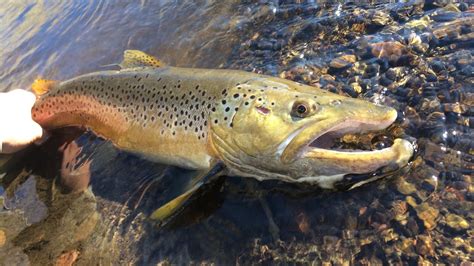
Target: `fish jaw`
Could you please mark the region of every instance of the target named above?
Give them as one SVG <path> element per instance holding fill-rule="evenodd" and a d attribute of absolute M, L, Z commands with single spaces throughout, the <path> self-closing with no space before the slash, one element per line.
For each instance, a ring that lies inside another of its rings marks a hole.
<path fill-rule="evenodd" d="M 363 151 L 351 152 L 337 151 L 315 148 L 309 148 L 303 153 L 301 157 L 293 162 L 291 168 L 295 169 L 295 172 L 301 172 L 295 181 L 314 183 L 318 184 L 320 187 L 329 189 L 334 188 L 337 182 L 344 182 L 346 176 L 367 174 L 361 179 L 351 184 L 353 188 L 363 183 L 368 183 L 376 174 L 381 175 L 399 169 L 408 163 L 413 154 L 414 147 L 409 141 L 402 139 L 395 139 L 392 146 L 381 150 L 371 151 Z M 307 174 L 312 172 L 315 174 Z"/>
<path fill-rule="evenodd" d="M 340 137 L 346 134 L 383 130 L 392 124 L 397 117 L 397 112 L 393 108 L 378 106 L 355 100 L 354 105 L 362 104 L 367 105 L 366 109 L 361 108 L 359 112 L 341 112 L 355 114 L 350 116 L 339 116 L 335 115 L 332 119 L 326 118 L 308 125 L 298 131 L 292 139 L 288 140 L 280 158 L 281 162 L 289 167 L 289 173 L 295 182 L 306 182 L 315 183 L 324 188 L 333 188 L 338 183 L 345 182 L 347 176 L 365 174 L 364 178 L 356 183 L 366 182 L 373 177 L 372 173 L 381 173 L 399 169 L 408 163 L 414 152 L 414 147 L 409 141 L 402 139 L 395 139 L 392 146 L 381 150 L 360 151 L 346 150 L 333 150 L 322 143 L 326 139 Z M 368 112 L 363 110 L 371 110 Z"/>

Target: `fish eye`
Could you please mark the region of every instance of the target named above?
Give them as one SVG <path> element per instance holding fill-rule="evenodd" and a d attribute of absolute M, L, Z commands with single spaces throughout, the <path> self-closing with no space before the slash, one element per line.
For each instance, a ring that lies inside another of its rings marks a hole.
<path fill-rule="evenodd" d="M 302 118 L 309 116 L 312 110 L 311 106 L 308 103 L 304 102 L 298 101 L 293 104 L 293 105 L 291 113 L 292 116 Z M 315 107 L 312 108 L 315 109 Z"/>
<path fill-rule="evenodd" d="M 307 107 L 305 105 L 301 104 L 297 106 L 297 113 L 303 115 L 301 114 L 305 114 L 307 111 Z"/>

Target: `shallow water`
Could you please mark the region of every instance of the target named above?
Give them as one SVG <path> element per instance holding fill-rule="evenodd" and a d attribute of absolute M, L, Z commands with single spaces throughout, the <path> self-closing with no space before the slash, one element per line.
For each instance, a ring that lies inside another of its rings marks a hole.
<path fill-rule="evenodd" d="M 10 158 L 6 166 L 7 174 L 2 180 L 4 207 L 0 214 L 0 257 L 4 264 L 39 264 L 74 261 L 79 265 L 171 262 L 181 264 L 208 262 L 231 264 L 332 262 L 337 263 L 420 263 L 425 261 L 451 263 L 474 260 L 472 253 L 473 188 L 471 180 L 474 167 L 473 150 L 473 7 L 466 4 L 455 5 L 399 3 L 355 5 L 348 3 L 317 4 L 312 1 L 296 4 L 279 1 L 147 1 L 138 3 L 95 1 L 12 1 L 0 5 L 0 92 L 22 87 L 26 90 L 37 76 L 60 80 L 104 68 L 120 61 L 124 49 L 139 49 L 154 55 L 170 65 L 180 66 L 242 69 L 276 75 L 321 87 L 348 96 L 363 98 L 395 107 L 400 115 L 396 127 L 389 128 L 388 135 L 402 134 L 417 139 L 418 153 L 408 172 L 347 192 L 328 192 L 277 182 L 263 182 L 235 177 L 222 178 L 208 186 L 185 211 L 164 228 L 159 229 L 146 218 L 153 210 L 177 195 L 193 173 L 182 169 L 158 165 L 116 149 L 111 144 L 88 133 L 60 131 L 41 147 L 32 147 Z"/>

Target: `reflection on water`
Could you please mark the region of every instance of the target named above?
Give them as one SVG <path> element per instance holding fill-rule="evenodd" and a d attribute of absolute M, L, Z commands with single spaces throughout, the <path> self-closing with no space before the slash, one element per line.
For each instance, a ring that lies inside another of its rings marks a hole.
<path fill-rule="evenodd" d="M 262 72 L 320 86 L 331 91 L 393 106 L 399 110 L 398 125 L 389 129 L 391 135 L 407 134 L 418 139 L 419 151 L 410 172 L 348 192 L 324 192 L 301 186 L 274 181 L 264 182 L 236 177 L 225 177 L 207 185 L 183 212 L 164 228 L 159 228 L 147 218 L 153 210 L 180 194 L 193 175 L 192 171 L 156 164 L 116 149 L 109 143 L 88 133 L 66 130 L 59 131 L 40 147 L 32 147 L 9 158 L 0 158 L 6 175 L 1 171 L 3 208 L 0 212 L 0 261 L 7 265 L 60 263 L 95 264 L 140 264 L 206 262 L 229 264 L 333 262 L 338 263 L 413 263 L 433 262 L 456 263 L 473 260 L 471 245 L 474 191 L 471 180 L 473 172 L 473 62 L 472 57 L 473 7 L 463 3 L 454 5 L 434 1 L 430 3 L 393 3 L 376 5 L 343 3 L 318 4 L 313 1 L 257 1 L 144 1 L 132 3 L 125 1 L 11 1 L 0 5 L 0 91 L 28 87 L 36 76 L 61 80 L 100 69 L 105 65 L 119 62 L 124 49 L 140 49 L 156 55 L 165 62 L 176 66 L 229 67 Z M 370 136 L 355 140 L 365 145 L 375 145 Z"/>
<path fill-rule="evenodd" d="M 102 66 L 120 62 L 124 49 L 139 49 L 157 56 L 169 65 L 184 66 L 215 67 L 225 63 L 230 52 L 237 42 L 240 30 L 247 25 L 251 16 L 251 11 L 240 6 L 237 1 L 144 1 L 131 3 L 127 1 L 104 1 L 100 0 L 82 1 L 20 1 L 13 0 L 2 3 L 0 7 L 0 50 L 0 91 L 15 88 L 28 88 L 38 75 L 51 79 L 63 80 L 77 75 L 98 70 Z"/>

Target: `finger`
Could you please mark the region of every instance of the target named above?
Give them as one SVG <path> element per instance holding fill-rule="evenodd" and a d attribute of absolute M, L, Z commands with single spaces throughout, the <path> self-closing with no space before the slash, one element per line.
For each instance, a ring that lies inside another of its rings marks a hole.
<path fill-rule="evenodd" d="M 31 136 L 33 141 L 31 142 L 38 140 L 42 138 L 43 136 L 44 131 L 40 125 L 34 122 L 33 122 L 31 126 Z"/>
<path fill-rule="evenodd" d="M 36 100 L 36 96 L 31 92 L 25 90 L 19 89 L 15 89 L 13 90 L 8 92 L 9 95 L 13 97 L 13 99 L 20 100 L 23 102 L 27 103 L 32 106 Z"/>

